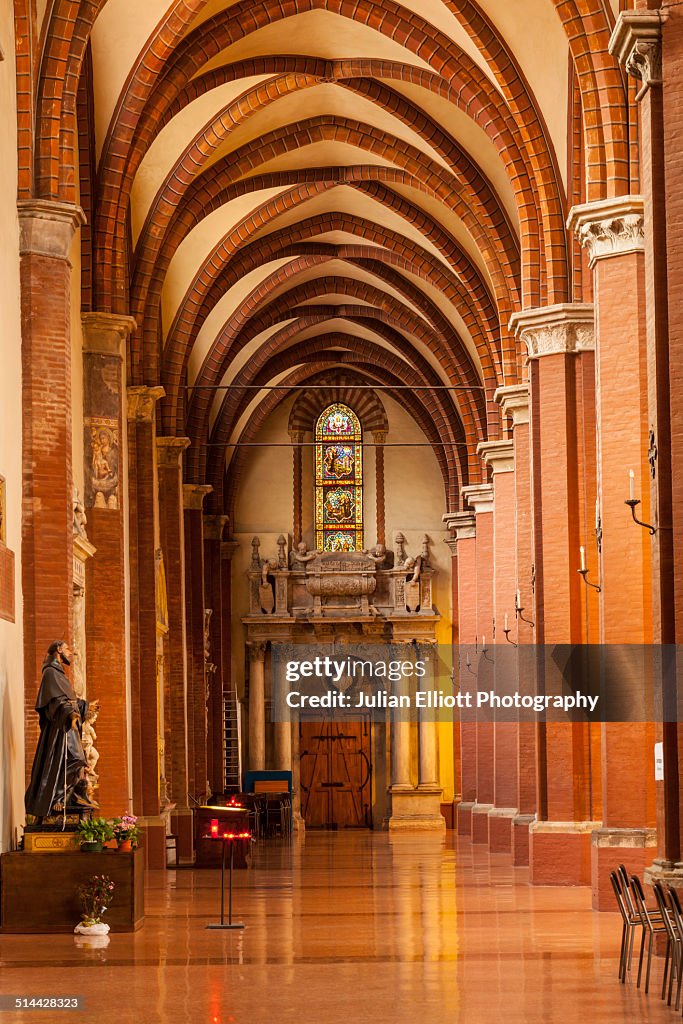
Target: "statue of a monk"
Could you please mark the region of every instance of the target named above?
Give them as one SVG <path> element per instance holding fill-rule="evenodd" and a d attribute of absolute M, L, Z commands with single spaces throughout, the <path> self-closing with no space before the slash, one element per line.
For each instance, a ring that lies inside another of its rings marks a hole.
<path fill-rule="evenodd" d="M 40 734 L 33 764 L 30 782 L 25 795 L 25 809 L 28 814 L 41 818 L 53 813 L 61 813 L 67 808 L 80 809 L 94 806 L 85 796 L 84 770 L 87 764 L 82 744 L 81 731 L 88 707 L 87 701 L 78 699 L 65 672 L 65 667 L 71 664 L 71 652 L 65 641 L 56 641 L 50 645 L 42 671 L 42 678 L 35 706 L 40 722 Z"/>

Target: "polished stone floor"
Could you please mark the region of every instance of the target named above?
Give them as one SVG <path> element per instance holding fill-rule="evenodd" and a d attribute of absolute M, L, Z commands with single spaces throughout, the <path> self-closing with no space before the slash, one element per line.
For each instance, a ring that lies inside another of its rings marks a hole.
<path fill-rule="evenodd" d="M 85 995 L 85 1012 L 22 1011 L 0 1013 L 0 1022 L 81 1020 L 102 1024 L 141 1021 L 145 1024 L 237 1024 L 447 1022 L 526 1024 L 583 1021 L 676 1021 L 679 1017 L 661 1004 L 655 988 L 648 996 L 616 981 L 620 926 L 617 915 L 592 913 L 588 889 L 531 888 L 525 869 L 512 869 L 509 858 L 452 838 L 390 837 L 385 833 L 312 833 L 285 846 L 276 841 L 256 848 L 254 868 L 236 873 L 235 917 L 248 925 L 243 932 L 209 931 L 205 923 L 218 919 L 220 874 L 213 870 L 154 872 L 146 892 L 146 926 L 134 935 L 112 935 L 106 948 L 79 947 L 72 936 L 0 936 L 0 992 L 4 995 Z"/>

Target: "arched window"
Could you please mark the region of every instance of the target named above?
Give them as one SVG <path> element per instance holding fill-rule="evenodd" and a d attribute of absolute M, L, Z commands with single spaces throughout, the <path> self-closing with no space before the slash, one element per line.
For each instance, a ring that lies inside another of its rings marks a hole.
<path fill-rule="evenodd" d="M 350 552 L 363 550 L 363 517 L 362 432 L 359 420 L 350 408 L 339 403 L 328 406 L 319 417 L 316 427 L 316 491 L 315 495 L 316 547 L 324 552 Z"/>

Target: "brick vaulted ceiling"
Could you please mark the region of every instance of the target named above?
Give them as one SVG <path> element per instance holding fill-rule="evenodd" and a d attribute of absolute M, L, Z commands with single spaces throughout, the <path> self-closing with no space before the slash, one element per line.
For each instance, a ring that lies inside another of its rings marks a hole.
<path fill-rule="evenodd" d="M 137 324 L 129 350 L 129 383 L 165 386 L 162 429 L 189 437 L 187 479 L 213 484 L 216 510 L 230 497 L 243 455 L 230 442 L 250 440 L 287 392 L 253 389 L 277 383 L 300 387 L 337 367 L 360 382 L 415 388 L 391 392 L 434 443 L 449 507 L 457 507 L 460 486 L 478 479 L 477 443 L 502 433 L 495 388 L 523 379 L 524 359 L 506 325 L 517 309 L 589 298 L 579 256 L 563 226 L 572 203 L 638 190 L 629 160 L 628 86 L 606 48 L 619 0 L 374 0 L 40 0 L 43 26 L 38 40 L 40 75 L 34 109 L 20 119 L 22 193 L 81 202 L 89 218 L 83 245 L 83 298 L 86 308 L 133 315 Z M 42 127 L 36 145 L 30 143 L 30 113 Z M 18 39 L 22 40 L 22 0 L 15 0 Z M 250 390 L 209 390 L 224 384 L 252 385 Z M 19 47 L 18 74 L 30 74 Z M 426 390 L 428 385 L 452 385 L 459 390 Z"/>

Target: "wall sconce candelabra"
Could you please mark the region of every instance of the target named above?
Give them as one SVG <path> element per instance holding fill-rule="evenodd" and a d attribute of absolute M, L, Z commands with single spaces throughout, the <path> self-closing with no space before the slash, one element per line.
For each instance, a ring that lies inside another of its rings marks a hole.
<path fill-rule="evenodd" d="M 536 624 L 523 616 L 524 609 L 521 605 L 521 595 L 519 589 L 516 591 L 515 602 L 515 615 L 516 619 L 529 625 L 533 628 Z"/>
<path fill-rule="evenodd" d="M 506 641 L 513 646 L 518 647 L 517 643 L 509 639 L 509 635 L 511 631 L 508 624 L 508 615 L 509 614 L 505 613 L 504 620 L 504 633 Z"/>
<path fill-rule="evenodd" d="M 580 560 L 581 566 L 577 571 L 582 577 L 586 585 L 594 589 L 598 592 L 601 592 L 601 586 L 592 582 L 587 579 L 588 571 L 589 571 L 586 565 L 585 549 L 582 545 L 580 548 Z"/>
<path fill-rule="evenodd" d="M 635 475 L 632 469 L 629 472 L 629 489 L 630 497 L 624 502 L 630 507 L 633 519 L 636 524 L 641 526 L 649 531 L 651 535 L 657 534 L 657 528 L 636 518 L 635 509 L 641 503 L 640 499 L 635 499 Z"/>

